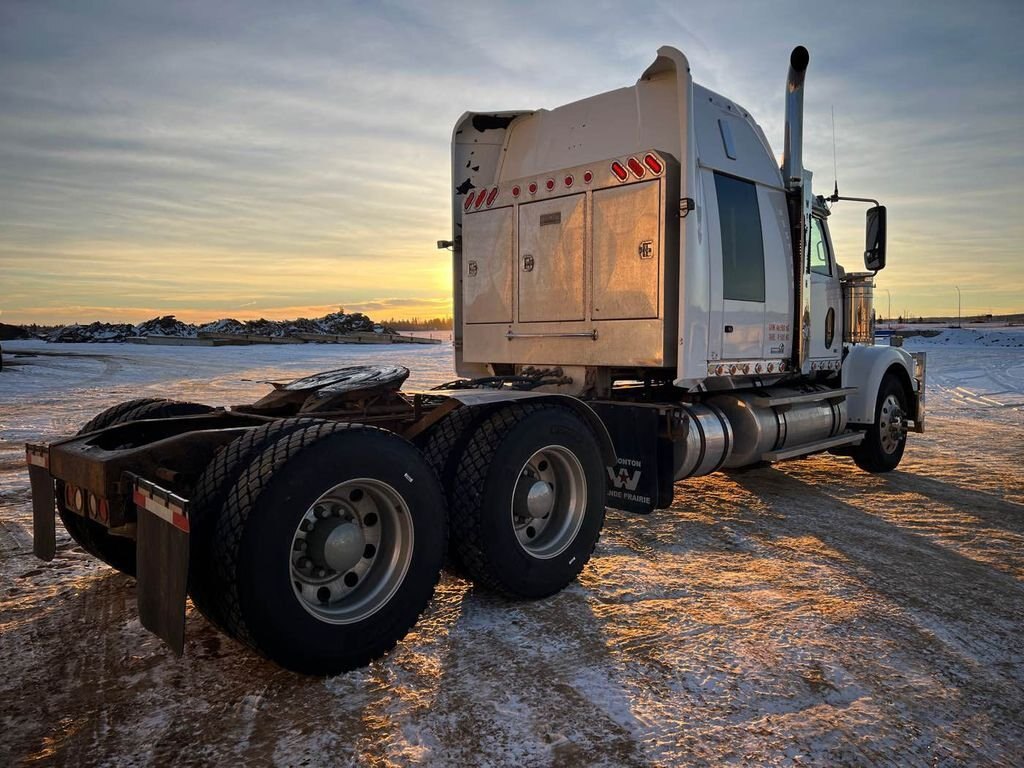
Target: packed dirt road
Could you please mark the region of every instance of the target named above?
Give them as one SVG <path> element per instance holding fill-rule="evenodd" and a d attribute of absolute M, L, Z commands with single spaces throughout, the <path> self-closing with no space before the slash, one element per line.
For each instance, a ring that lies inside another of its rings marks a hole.
<path fill-rule="evenodd" d="M 147 362 L 121 349 L 102 362 L 46 361 L 48 382 L 0 395 L 0 765 L 18 764 L 541 765 L 884 765 L 1021 764 L 1024 753 L 1024 349 L 929 348 L 929 420 L 926 434 L 912 436 L 903 465 L 887 476 L 862 474 L 848 459 L 826 455 L 679 484 L 672 508 L 643 518 L 610 511 L 600 545 L 579 583 L 554 598 L 534 603 L 507 603 L 446 574 L 431 608 L 393 653 L 364 670 L 321 681 L 282 671 L 217 633 L 196 611 L 189 609 L 185 658 L 177 660 L 136 620 L 134 582 L 86 556 L 63 535 L 55 562 L 44 565 L 31 555 L 29 494 L 21 443 L 54 438 L 113 401 L 156 393 L 226 404 L 263 390 L 249 381 L 320 361 L 267 359 L 260 371 L 221 371 L 193 358 L 142 376 Z M 409 351 L 406 364 L 446 379 L 442 349 Z M 126 385 L 99 390 L 85 366 L 116 365 Z"/>

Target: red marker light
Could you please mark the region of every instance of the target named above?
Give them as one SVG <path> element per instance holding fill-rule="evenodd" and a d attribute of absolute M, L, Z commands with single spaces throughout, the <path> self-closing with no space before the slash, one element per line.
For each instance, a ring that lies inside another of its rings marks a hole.
<path fill-rule="evenodd" d="M 520 194 L 521 190 L 519 186 L 515 185 L 511 190 L 513 197 L 518 198 Z"/>
<path fill-rule="evenodd" d="M 591 171 L 587 170 L 584 174 L 583 178 L 584 182 L 588 184 L 592 182 L 593 177 L 593 173 Z"/>
<path fill-rule="evenodd" d="M 488 195 L 486 200 L 486 204 L 489 208 L 493 204 L 498 194 L 499 190 L 496 186 Z"/>
<path fill-rule="evenodd" d="M 632 157 L 627 162 L 628 167 L 637 178 L 642 178 L 645 174 L 644 166 L 636 158 Z"/>
<path fill-rule="evenodd" d="M 464 210 L 469 211 L 472 206 L 474 199 L 474 193 L 468 193 L 465 200 L 464 206 Z"/>
<path fill-rule="evenodd" d="M 654 155 L 649 153 L 644 158 L 644 164 L 655 174 L 660 174 L 663 169 L 663 165 Z"/>
<path fill-rule="evenodd" d="M 572 175 L 566 175 L 564 179 L 564 183 L 566 187 L 570 187 L 574 184 L 574 179 Z"/>
<path fill-rule="evenodd" d="M 545 185 L 547 190 L 549 191 L 553 190 L 555 186 L 555 180 L 550 178 L 546 181 Z"/>
<path fill-rule="evenodd" d="M 626 181 L 628 177 L 628 173 L 625 167 L 617 161 L 616 161 L 611 164 L 611 170 L 616 177 L 621 181 Z"/>
<path fill-rule="evenodd" d="M 528 187 L 529 192 L 531 195 L 536 193 L 538 188 L 536 182 L 531 182 Z"/>
<path fill-rule="evenodd" d="M 487 194 L 487 189 L 481 189 L 476 198 L 474 204 L 474 208 L 478 209 L 482 204 Z"/>

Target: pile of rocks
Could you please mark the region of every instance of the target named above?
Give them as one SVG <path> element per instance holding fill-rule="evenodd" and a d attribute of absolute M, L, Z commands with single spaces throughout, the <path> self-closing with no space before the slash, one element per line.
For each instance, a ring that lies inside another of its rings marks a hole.
<path fill-rule="evenodd" d="M 228 318 L 197 326 L 177 320 L 173 315 L 154 318 L 137 325 L 94 322 L 88 325 L 70 325 L 59 328 L 49 333 L 45 338 L 51 342 L 103 343 L 122 342 L 134 337 L 163 336 L 185 338 L 194 338 L 203 333 L 243 334 L 276 337 L 292 336 L 300 333 L 339 335 L 355 333 L 396 333 L 393 329 L 374 322 L 364 314 L 335 312 L 316 319 L 299 318 L 295 320 L 275 321 L 263 319 L 244 321 Z"/>

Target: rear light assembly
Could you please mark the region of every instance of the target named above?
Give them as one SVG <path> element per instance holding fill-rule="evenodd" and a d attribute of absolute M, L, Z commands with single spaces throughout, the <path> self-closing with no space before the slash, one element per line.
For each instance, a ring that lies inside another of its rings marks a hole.
<path fill-rule="evenodd" d="M 473 204 L 475 197 L 471 192 L 467 194 L 464 204 L 464 211 L 468 212 L 471 208 Z"/>
<path fill-rule="evenodd" d="M 574 178 L 571 174 L 564 176 L 564 183 L 566 187 L 572 187 L 574 182 Z"/>
<path fill-rule="evenodd" d="M 493 204 L 498 194 L 499 190 L 496 186 L 490 192 L 487 197 L 486 202 L 486 206 L 489 207 Z"/>
<path fill-rule="evenodd" d="M 475 201 L 473 205 L 475 209 L 479 209 L 483 203 L 485 198 L 487 194 L 487 188 L 480 190 L 476 197 Z"/>
<path fill-rule="evenodd" d="M 628 172 L 624 166 L 616 160 L 611 165 L 611 170 L 618 180 L 625 182 L 628 178 Z"/>
<path fill-rule="evenodd" d="M 650 171 L 656 175 L 661 173 L 663 169 L 663 166 L 660 160 L 652 154 L 649 153 L 644 156 L 644 163 Z"/>
<path fill-rule="evenodd" d="M 545 183 L 545 186 L 548 191 L 552 191 L 555 186 L 555 181 L 553 178 L 549 178 Z"/>
<path fill-rule="evenodd" d="M 513 197 L 518 198 L 521 193 L 521 188 L 517 185 L 513 185 L 511 192 Z"/>
<path fill-rule="evenodd" d="M 586 170 L 583 176 L 584 183 L 589 184 L 593 181 L 593 174 L 590 170 Z"/>
<path fill-rule="evenodd" d="M 629 170 L 639 179 L 644 177 L 645 173 L 645 167 L 635 157 L 631 157 L 627 162 Z"/>
<path fill-rule="evenodd" d="M 538 187 L 537 182 L 531 182 L 528 186 L 528 190 L 531 195 L 536 194 Z"/>

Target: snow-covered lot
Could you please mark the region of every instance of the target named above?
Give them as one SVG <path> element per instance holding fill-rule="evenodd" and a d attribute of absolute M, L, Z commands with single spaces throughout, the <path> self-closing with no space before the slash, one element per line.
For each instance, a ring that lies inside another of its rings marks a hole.
<path fill-rule="evenodd" d="M 1024 333 L 1009 331 L 999 339 L 965 330 L 906 343 L 929 354 L 928 432 L 912 436 L 903 465 L 889 476 L 864 475 L 848 459 L 824 456 L 680 483 L 672 508 L 643 518 L 610 511 L 601 543 L 579 583 L 552 599 L 534 603 L 509 603 L 446 575 L 431 608 L 395 652 L 365 670 L 323 681 L 284 672 L 220 635 L 193 609 L 188 614 L 186 655 L 178 661 L 137 622 L 133 581 L 90 559 L 62 536 L 55 562 L 43 564 L 31 556 L 29 494 L 21 444 L 66 435 L 106 405 L 132 397 L 163 396 L 220 404 L 251 401 L 267 389 L 261 382 L 362 362 L 404 363 L 414 371 L 410 386 L 427 386 L 451 378 L 450 347 L 288 346 L 205 348 L 5 343 L 0 398 L 0 763 L 372 765 L 376 764 L 480 765 L 871 764 L 1020 764 L 1024 756 L 1024 350 Z"/>

